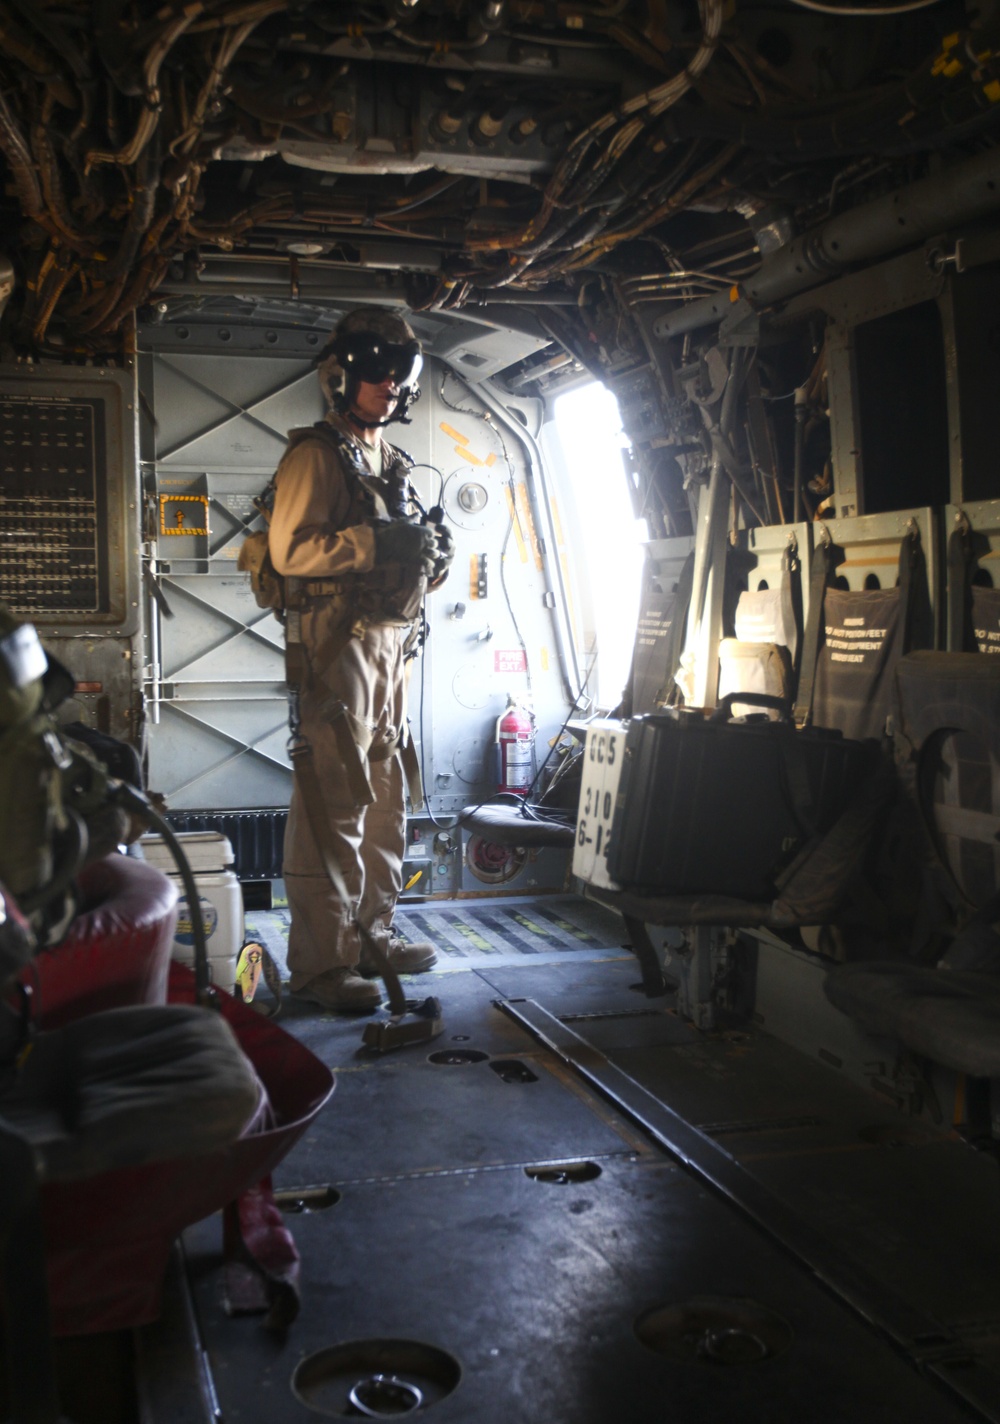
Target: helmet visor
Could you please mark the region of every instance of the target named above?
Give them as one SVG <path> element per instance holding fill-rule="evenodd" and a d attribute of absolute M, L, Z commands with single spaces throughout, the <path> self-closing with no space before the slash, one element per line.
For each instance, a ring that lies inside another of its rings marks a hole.
<path fill-rule="evenodd" d="M 416 340 L 394 343 L 373 332 L 358 332 L 338 336 L 334 346 L 334 353 L 347 374 L 367 383 L 377 385 L 389 381 L 402 388 L 412 385 L 422 369 L 423 360 L 419 344 Z"/>

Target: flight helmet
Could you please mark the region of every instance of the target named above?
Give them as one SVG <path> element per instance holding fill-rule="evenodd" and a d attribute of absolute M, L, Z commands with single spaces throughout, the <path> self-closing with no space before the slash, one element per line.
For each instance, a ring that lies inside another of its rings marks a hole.
<path fill-rule="evenodd" d="M 383 424 L 399 421 L 408 423 L 408 408 L 419 398 L 420 390 L 416 382 L 423 363 L 420 344 L 408 323 L 398 314 L 381 307 L 367 306 L 355 309 L 343 317 L 318 359 L 318 368 L 323 391 L 334 408 L 342 413 L 349 413 L 360 381 L 377 384 L 391 378 L 400 388 L 399 398 L 392 414 Z"/>

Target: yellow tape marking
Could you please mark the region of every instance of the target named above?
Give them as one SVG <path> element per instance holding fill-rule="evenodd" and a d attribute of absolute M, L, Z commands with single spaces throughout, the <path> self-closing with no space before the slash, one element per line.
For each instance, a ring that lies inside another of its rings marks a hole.
<path fill-rule="evenodd" d="M 542 571 L 543 563 L 534 523 L 527 493 L 526 485 L 522 482 L 516 486 L 516 493 L 519 515 L 522 521 L 522 527 L 526 529 L 529 537 L 537 569 Z"/>
<path fill-rule="evenodd" d="M 471 926 L 465 923 L 459 923 L 452 926 L 475 947 L 481 951 L 488 953 L 502 953 L 497 948 L 484 938 Z"/>
<path fill-rule="evenodd" d="M 176 535 L 198 535 L 207 536 L 210 532 L 208 525 L 208 497 L 200 495 L 171 495 L 159 495 L 160 523 L 160 533 L 165 536 Z M 166 520 L 166 505 L 170 504 L 197 503 L 201 506 L 202 528 L 187 524 L 184 510 L 177 509 L 172 526 L 168 526 Z"/>
<path fill-rule="evenodd" d="M 513 523 L 513 530 L 522 563 L 528 563 L 528 554 L 520 523 L 520 518 L 509 487 L 505 486 L 504 491 L 509 513 Z"/>
<path fill-rule="evenodd" d="M 439 428 L 444 434 L 455 441 L 462 446 L 467 446 L 470 438 L 462 434 L 445 422 L 441 422 Z"/>

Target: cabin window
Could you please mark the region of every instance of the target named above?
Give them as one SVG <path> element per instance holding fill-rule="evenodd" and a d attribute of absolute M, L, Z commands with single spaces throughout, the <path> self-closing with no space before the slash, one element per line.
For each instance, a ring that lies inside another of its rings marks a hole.
<path fill-rule="evenodd" d="M 590 591 L 596 663 L 587 691 L 602 708 L 613 709 L 619 701 L 629 673 L 639 601 L 643 559 L 642 541 L 648 537 L 646 522 L 635 517 L 622 454 L 628 445 L 614 395 L 597 381 L 556 397 L 553 410 L 555 430 L 570 478 L 580 542 L 576 560 L 577 582 Z"/>
<path fill-rule="evenodd" d="M 950 471 L 944 347 L 940 315 L 934 302 L 926 302 L 859 325 L 855 331 L 855 350 L 864 483 L 864 513 L 871 514 L 948 502 L 950 490 Z"/>

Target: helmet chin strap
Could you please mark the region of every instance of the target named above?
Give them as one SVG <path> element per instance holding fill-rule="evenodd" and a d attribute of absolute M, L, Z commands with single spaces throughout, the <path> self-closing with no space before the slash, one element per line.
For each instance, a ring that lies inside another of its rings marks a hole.
<path fill-rule="evenodd" d="M 376 428 L 381 428 L 391 423 L 392 417 L 379 421 L 374 421 L 360 416 L 352 409 L 346 412 L 346 418 L 358 428 L 362 430 Z"/>

